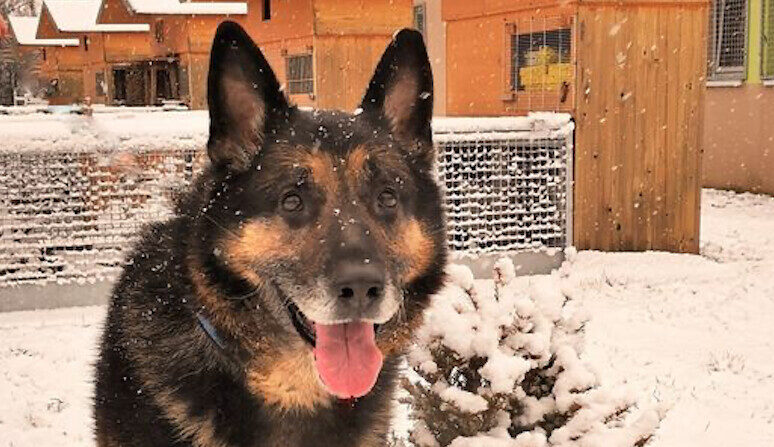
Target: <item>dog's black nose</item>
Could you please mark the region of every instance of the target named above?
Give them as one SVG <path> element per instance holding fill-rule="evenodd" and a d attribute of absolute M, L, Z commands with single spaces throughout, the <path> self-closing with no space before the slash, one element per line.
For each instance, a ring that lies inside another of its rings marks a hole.
<path fill-rule="evenodd" d="M 364 303 L 381 298 L 384 292 L 384 267 L 378 263 L 367 263 L 364 261 L 357 262 L 351 261 L 344 261 L 339 263 L 335 269 L 333 279 L 334 279 L 332 295 L 344 300 L 356 300 Z"/>

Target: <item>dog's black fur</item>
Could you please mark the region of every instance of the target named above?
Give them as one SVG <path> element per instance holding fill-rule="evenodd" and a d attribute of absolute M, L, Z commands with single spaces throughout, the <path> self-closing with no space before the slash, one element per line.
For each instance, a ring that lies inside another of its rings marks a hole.
<path fill-rule="evenodd" d="M 99 447 L 208 446 L 371 446 L 385 443 L 398 359 L 431 294 L 441 287 L 446 254 L 440 195 L 431 170 L 434 156 L 431 138 L 432 76 L 421 34 L 403 29 L 388 46 L 369 85 L 359 113 L 303 111 L 288 104 L 269 65 L 254 43 L 238 25 L 226 22 L 219 27 L 213 44 L 208 85 L 211 123 L 208 148 L 211 164 L 179 202 L 176 217 L 148 229 L 129 257 L 128 264 L 113 293 L 98 362 L 95 406 L 96 434 Z M 399 313 L 378 328 L 377 344 L 386 357 L 376 385 L 364 398 L 344 402 L 325 393 L 311 362 L 311 342 L 288 308 L 299 298 L 292 291 L 314 290 L 317 297 L 325 292 L 313 288 L 313 279 L 334 280 L 338 261 L 356 257 L 372 259 L 398 287 L 403 297 Z"/>

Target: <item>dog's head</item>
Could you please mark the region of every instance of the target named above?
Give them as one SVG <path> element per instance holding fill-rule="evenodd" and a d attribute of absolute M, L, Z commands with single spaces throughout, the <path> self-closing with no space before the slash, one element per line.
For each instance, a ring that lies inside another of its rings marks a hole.
<path fill-rule="evenodd" d="M 357 112 L 302 111 L 288 103 L 268 62 L 246 33 L 235 23 L 225 23 L 219 28 L 213 46 L 208 84 L 211 125 L 208 150 L 213 166 L 214 184 L 209 203 L 201 213 L 213 242 L 212 263 L 219 272 L 227 271 L 259 293 L 262 301 L 288 336 L 304 341 L 315 354 L 317 370 L 329 390 L 342 398 L 367 394 L 377 378 L 384 351 L 400 340 L 432 294 L 440 287 L 445 259 L 445 234 L 440 195 L 433 173 L 434 148 L 431 140 L 432 74 L 421 34 L 407 29 L 396 34 L 378 65 Z"/>

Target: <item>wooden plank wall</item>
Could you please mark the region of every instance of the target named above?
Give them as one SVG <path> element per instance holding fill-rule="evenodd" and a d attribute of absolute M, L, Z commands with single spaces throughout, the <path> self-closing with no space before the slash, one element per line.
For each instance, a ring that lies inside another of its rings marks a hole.
<path fill-rule="evenodd" d="M 378 62 L 391 39 L 390 35 L 378 36 L 330 36 L 316 37 L 314 43 L 314 64 L 316 101 L 316 107 L 351 111 L 358 107 Z"/>
<path fill-rule="evenodd" d="M 677 252 L 698 252 L 699 244 L 701 132 L 703 123 L 704 79 L 706 68 L 707 5 L 703 2 L 655 4 L 631 3 L 580 5 L 579 14 L 576 131 L 574 227 L 575 245 L 581 249 L 618 250 L 665 250 Z"/>

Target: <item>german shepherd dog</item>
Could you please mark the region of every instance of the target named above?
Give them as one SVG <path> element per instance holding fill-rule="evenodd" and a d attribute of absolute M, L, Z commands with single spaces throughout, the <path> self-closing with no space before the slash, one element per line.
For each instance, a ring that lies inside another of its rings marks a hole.
<path fill-rule="evenodd" d="M 241 27 L 228 21 L 218 28 L 212 50 L 208 83 L 210 126 L 208 167 L 179 201 L 174 218 L 145 230 L 112 294 L 98 362 L 95 404 L 96 436 L 99 447 L 375 446 L 385 444 L 400 356 L 430 297 L 442 286 L 446 246 L 440 195 L 433 173 L 434 151 L 431 139 L 432 75 L 421 34 L 408 29 L 396 34 L 383 55 L 357 112 L 304 111 L 290 105 L 264 56 Z"/>

